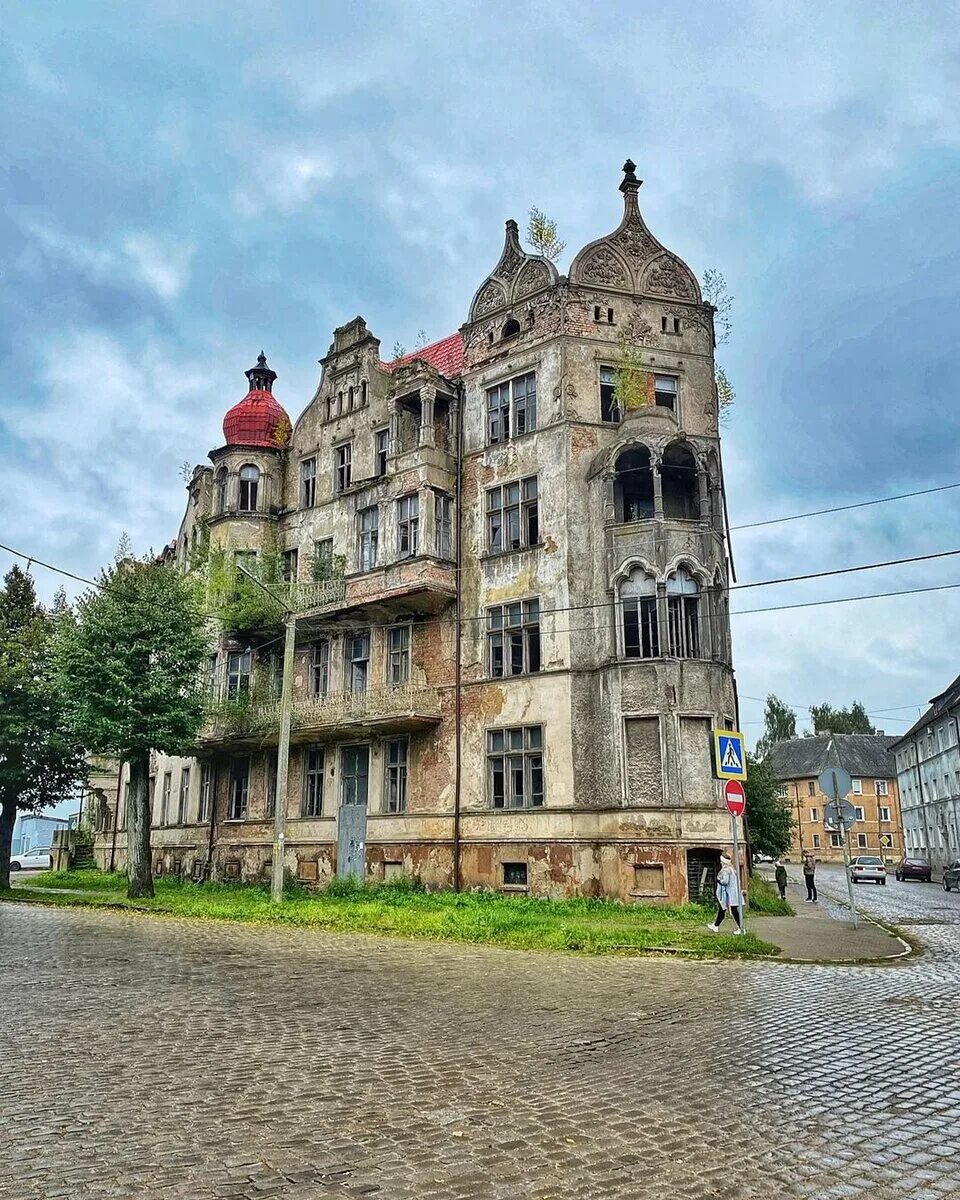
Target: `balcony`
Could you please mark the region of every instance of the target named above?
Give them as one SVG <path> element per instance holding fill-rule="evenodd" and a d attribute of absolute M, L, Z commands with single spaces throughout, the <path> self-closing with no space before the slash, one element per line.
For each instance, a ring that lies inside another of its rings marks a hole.
<path fill-rule="evenodd" d="M 438 723 L 441 716 L 440 692 L 436 687 L 408 687 L 331 694 L 325 697 L 294 700 L 292 707 L 291 742 L 361 737 L 376 734 L 412 732 Z M 280 724 L 280 702 L 252 703 L 226 701 L 212 704 L 208 709 L 200 735 L 201 744 L 209 745 L 227 743 L 247 745 L 276 743 Z"/>
<path fill-rule="evenodd" d="M 270 585 L 270 590 L 283 598 L 286 607 L 298 616 L 321 612 L 342 607 L 346 596 L 346 579 L 341 575 L 326 580 L 316 581 L 299 581 Z"/>

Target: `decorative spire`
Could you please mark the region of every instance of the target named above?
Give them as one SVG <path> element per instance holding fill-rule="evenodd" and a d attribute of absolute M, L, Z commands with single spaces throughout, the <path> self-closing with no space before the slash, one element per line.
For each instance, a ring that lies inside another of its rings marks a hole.
<path fill-rule="evenodd" d="M 517 223 L 514 219 L 508 219 L 505 224 L 505 238 L 503 251 L 499 262 L 493 273 L 501 278 L 510 279 L 516 274 L 526 257 L 519 242 L 519 231 Z"/>
<path fill-rule="evenodd" d="M 259 391 L 272 392 L 272 386 L 277 376 L 276 372 L 269 368 L 264 352 L 261 350 L 256 366 L 245 372 L 251 391 Z"/>
<path fill-rule="evenodd" d="M 639 212 L 637 195 L 642 182 L 635 174 L 636 165 L 629 157 L 623 166 L 624 177 L 618 188 L 624 195 L 624 211 L 625 217 Z"/>

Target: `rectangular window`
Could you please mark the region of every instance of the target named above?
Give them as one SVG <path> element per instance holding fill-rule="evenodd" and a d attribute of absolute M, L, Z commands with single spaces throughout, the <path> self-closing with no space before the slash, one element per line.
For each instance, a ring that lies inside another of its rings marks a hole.
<path fill-rule="evenodd" d="M 301 507 L 307 508 L 315 506 L 316 498 L 316 457 L 312 457 L 302 461 L 300 465 L 300 493 Z"/>
<path fill-rule="evenodd" d="M 380 478 L 386 475 L 389 452 L 389 428 L 384 428 L 374 431 L 374 454 L 375 460 L 374 471 L 375 477 Z"/>
<path fill-rule="evenodd" d="M 678 376 L 656 374 L 655 379 L 655 405 L 676 411 L 676 406 L 679 387 Z"/>
<path fill-rule="evenodd" d="M 296 582 L 298 575 L 298 550 L 294 548 L 284 551 L 282 562 L 282 577 L 284 582 Z"/>
<path fill-rule="evenodd" d="M 857 821 L 863 821 L 865 818 L 865 812 L 864 807 L 856 806 L 855 811 Z"/>
<path fill-rule="evenodd" d="M 680 335 L 682 332 L 682 323 L 680 318 L 661 315 L 661 332 L 668 335 Z"/>
<path fill-rule="evenodd" d="M 329 685 L 330 647 L 329 639 L 322 639 L 314 644 L 311 661 L 310 686 L 310 694 L 314 697 L 324 697 L 328 694 Z"/>
<path fill-rule="evenodd" d="M 344 747 L 341 752 L 341 804 L 367 804 L 368 794 L 369 747 L 365 746 Z"/>
<path fill-rule="evenodd" d="M 843 844 L 842 835 L 834 832 L 830 834 L 830 845 L 834 848 L 841 848 Z"/>
<path fill-rule="evenodd" d="M 880 779 L 875 781 L 875 792 L 877 796 L 884 796 L 888 795 L 888 780 Z"/>
<path fill-rule="evenodd" d="M 278 765 L 276 755 L 268 751 L 265 757 L 264 777 L 265 807 L 265 814 L 268 819 L 275 817 L 277 796 L 277 775 Z"/>
<path fill-rule="evenodd" d="M 200 793 L 198 807 L 198 821 L 203 824 L 210 820 L 212 810 L 213 788 L 214 775 L 212 765 L 204 762 L 201 766 Z"/>
<path fill-rule="evenodd" d="M 208 695 L 215 698 L 219 692 L 219 658 L 217 654 L 208 655 L 207 664 L 207 679 L 206 688 Z"/>
<path fill-rule="evenodd" d="M 622 417 L 618 400 L 616 395 L 617 373 L 613 367 L 600 367 L 600 408 L 602 421 L 612 423 L 619 423 Z"/>
<path fill-rule="evenodd" d="M 392 739 L 387 745 L 385 789 L 385 808 L 388 813 L 401 813 L 406 811 L 408 766 L 408 738 Z"/>
<path fill-rule="evenodd" d="M 528 887 L 528 865 L 524 862 L 504 862 L 502 866 L 503 874 L 503 887 Z"/>
<path fill-rule="evenodd" d="M 304 751 L 304 776 L 303 817 L 319 817 L 322 813 L 325 759 L 324 750 L 319 747 L 310 747 Z"/>
<path fill-rule="evenodd" d="M 513 809 L 542 806 L 544 801 L 542 741 L 542 726 L 528 726 L 488 731 L 487 751 L 488 796 L 492 807 Z"/>
<path fill-rule="evenodd" d="M 808 793 L 811 797 L 816 795 L 816 785 L 815 781 L 808 781 Z"/>
<path fill-rule="evenodd" d="M 359 536 L 358 541 L 358 568 L 362 571 L 373 569 L 377 563 L 379 528 L 379 509 L 374 506 L 363 510 L 358 515 Z"/>
<path fill-rule="evenodd" d="M 810 813 L 810 822 L 819 822 L 819 810 L 815 807 L 811 807 L 809 811 Z"/>
<path fill-rule="evenodd" d="M 867 835 L 863 833 L 857 833 L 857 844 L 858 848 L 865 849 L 868 844 Z"/>
<path fill-rule="evenodd" d="M 622 600 L 624 629 L 624 657 L 635 658 L 654 658 L 660 655 L 657 599 L 654 595 L 624 595 Z"/>
<path fill-rule="evenodd" d="M 227 668 L 227 696 L 229 700 L 236 700 L 249 693 L 252 664 L 252 653 L 250 649 L 228 653 Z"/>
<path fill-rule="evenodd" d="M 166 772 L 163 777 L 162 782 L 160 814 L 160 825 L 165 827 L 168 823 L 169 811 L 172 787 L 172 772 Z"/>
<path fill-rule="evenodd" d="M 314 541 L 314 551 L 313 576 L 316 581 L 323 581 L 331 579 L 333 574 L 333 551 L 334 545 L 332 537 Z"/>
<path fill-rule="evenodd" d="M 388 684 L 393 687 L 402 685 L 408 682 L 410 677 L 410 626 L 405 624 L 389 628 L 387 632 L 388 654 Z"/>
<path fill-rule="evenodd" d="M 346 639 L 346 660 L 348 691 L 355 693 L 364 692 L 368 689 L 370 657 L 370 631 L 365 631 L 348 635 Z"/>
<path fill-rule="evenodd" d="M 246 817 L 248 801 L 249 775 L 249 757 L 235 758 L 231 761 L 229 783 L 228 820 L 242 820 Z"/>
<path fill-rule="evenodd" d="M 938 798 L 937 784 L 935 779 L 930 779 L 929 786 L 931 794 L 931 798 L 936 801 L 939 797 Z"/>
<path fill-rule="evenodd" d="M 858 778 L 852 778 L 852 792 L 856 795 L 863 795 L 863 790 L 862 779 Z"/>
<path fill-rule="evenodd" d="M 449 559 L 453 557 L 452 518 L 452 501 L 450 496 L 440 492 L 435 492 L 435 516 L 436 554 L 438 558 Z"/>
<path fill-rule="evenodd" d="M 186 825 L 189 803 L 191 773 L 189 767 L 184 767 L 181 772 L 178 804 L 177 825 Z"/>
<path fill-rule="evenodd" d="M 947 738 L 945 727 L 941 727 L 937 731 L 937 735 L 939 748 L 940 752 L 946 748 Z"/>
<path fill-rule="evenodd" d="M 814 848 L 820 848 L 821 844 L 821 838 L 819 834 L 814 834 L 812 839 Z"/>
<path fill-rule="evenodd" d="M 680 658 L 696 658 L 700 656 L 699 594 L 680 594 L 668 595 L 668 613 L 670 648 L 670 655 Z"/>
<path fill-rule="evenodd" d="M 536 475 L 515 482 L 498 486 L 487 490 L 487 540 L 488 550 L 493 553 L 533 546 L 539 544 L 538 484 Z"/>
<path fill-rule="evenodd" d="M 498 677 L 535 673 L 541 670 L 540 620 L 539 599 L 532 599 L 488 608 L 488 623 L 489 671 L 491 676 Z"/>
<path fill-rule="evenodd" d="M 335 491 L 342 492 L 350 487 L 352 478 L 352 443 L 348 442 L 335 448 L 334 452 L 335 466 Z"/>
<path fill-rule="evenodd" d="M 776 791 L 778 798 L 782 799 L 786 799 L 788 794 L 787 788 L 787 784 L 779 784 Z"/>
<path fill-rule="evenodd" d="M 487 444 L 496 444 L 531 431 L 537 427 L 536 393 L 535 373 L 531 372 L 487 390 Z"/>
<path fill-rule="evenodd" d="M 398 524 L 398 557 L 409 557 L 417 555 L 419 546 L 419 494 L 413 494 L 399 498 L 397 502 Z"/>
<path fill-rule="evenodd" d="M 889 807 L 885 806 L 880 806 L 878 812 L 878 818 L 880 822 L 890 822 L 891 818 L 891 811 Z"/>

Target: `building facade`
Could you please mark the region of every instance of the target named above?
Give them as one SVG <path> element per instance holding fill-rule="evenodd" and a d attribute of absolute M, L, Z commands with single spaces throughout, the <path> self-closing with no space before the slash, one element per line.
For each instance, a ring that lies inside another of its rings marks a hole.
<path fill-rule="evenodd" d="M 906 851 L 929 860 L 933 869 L 939 871 L 960 857 L 960 676 L 946 690 L 931 700 L 927 712 L 893 745 L 903 810 Z"/>
<path fill-rule="evenodd" d="M 651 235 L 638 209 L 639 181 L 630 162 L 624 166 L 622 220 L 614 231 L 579 250 L 566 275 L 520 246 L 516 222 L 508 221 L 500 260 L 477 289 L 460 331 L 389 364 L 360 316 L 335 330 L 315 394 L 293 425 L 273 393 L 276 376 L 263 356 L 248 373 L 249 392 L 224 418 L 224 442 L 192 476 L 185 515 L 172 553 L 183 570 L 203 570 L 236 601 L 235 564 L 252 571 L 297 617 L 285 865 L 303 881 L 320 883 L 340 871 L 380 880 L 404 873 L 434 887 L 486 886 L 546 895 L 609 895 L 625 899 L 682 900 L 708 885 L 731 829 L 709 759 L 712 728 L 732 726 L 737 715 L 727 609 L 728 564 L 714 360 L 713 312 L 690 269 Z M 210 715 L 194 758 L 154 760 L 154 868 L 202 877 L 260 879 L 269 870 L 279 725 L 280 609 L 256 617 L 240 602 L 221 608 L 222 634 L 209 662 Z"/>
<path fill-rule="evenodd" d="M 850 855 L 865 854 L 880 855 L 886 862 L 896 862 L 903 853 L 903 830 L 895 762 L 890 748 L 895 739 L 881 735 L 837 735 L 798 738 L 773 745 L 770 752 L 781 795 L 788 803 L 794 819 L 790 855 L 796 861 L 804 852 L 811 852 L 822 862 L 842 862 L 844 858 L 844 840 L 842 834 L 825 826 L 825 807 L 832 799 L 821 792 L 818 780 L 821 773 L 830 766 L 842 767 L 852 777 L 852 791 L 847 798 L 856 808 L 857 820 L 847 837 L 847 850 Z"/>

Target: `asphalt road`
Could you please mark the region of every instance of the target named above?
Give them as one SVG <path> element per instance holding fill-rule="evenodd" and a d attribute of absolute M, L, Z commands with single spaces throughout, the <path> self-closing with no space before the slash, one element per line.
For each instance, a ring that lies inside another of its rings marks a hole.
<path fill-rule="evenodd" d="M 862 907 L 902 926 L 927 947 L 921 957 L 882 967 L 590 959 L 0 904 L 0 1200 L 104 1197 L 157 1198 L 451 1198 L 690 1200 L 784 1197 L 932 1199 L 956 1194 L 960 1181 L 960 1088 L 954 1068 L 960 1054 L 960 895 L 891 880 L 889 886 L 857 889 Z M 843 895 L 842 875 L 822 868 L 821 888 Z"/>

